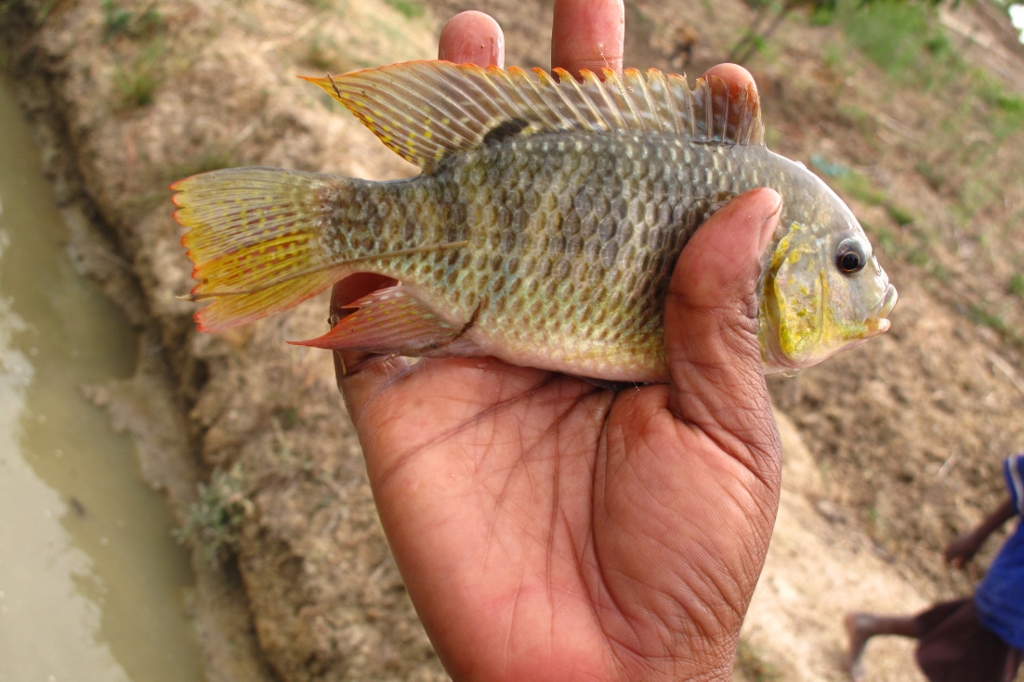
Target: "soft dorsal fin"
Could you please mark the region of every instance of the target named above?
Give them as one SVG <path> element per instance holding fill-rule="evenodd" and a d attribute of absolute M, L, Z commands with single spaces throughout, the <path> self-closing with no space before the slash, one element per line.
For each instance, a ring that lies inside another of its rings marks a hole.
<path fill-rule="evenodd" d="M 513 67 L 507 70 L 439 61 L 414 61 L 332 77 L 308 78 L 343 104 L 396 153 L 430 173 L 442 158 L 494 140 L 516 135 L 563 131 L 609 132 L 627 130 L 675 134 L 699 142 L 764 145 L 764 134 L 757 91 L 752 87 L 731 93 L 728 83 L 716 77 L 698 80 L 692 90 L 684 77 L 651 69 L 644 74 L 631 68 L 621 74 L 602 69 L 603 82 L 593 71 L 581 70 L 582 83 L 560 68 L 552 74 L 536 68 L 529 72 Z"/>

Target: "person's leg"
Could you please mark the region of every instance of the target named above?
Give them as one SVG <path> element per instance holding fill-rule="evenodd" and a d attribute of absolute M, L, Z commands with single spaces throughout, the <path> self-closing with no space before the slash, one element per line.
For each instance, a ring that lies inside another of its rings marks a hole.
<path fill-rule="evenodd" d="M 1006 660 L 1005 669 L 1003 673 L 1003 679 L 1008 681 L 1016 679 L 1017 673 L 1024 661 L 1024 651 L 1010 648 Z"/>
<path fill-rule="evenodd" d="M 877 635 L 894 635 L 912 638 L 917 638 L 918 632 L 915 616 L 884 616 L 860 612 L 853 612 L 846 615 L 844 623 L 849 639 L 849 646 L 847 662 L 847 670 L 851 679 L 858 682 L 864 679 L 863 653 L 868 639 Z"/>

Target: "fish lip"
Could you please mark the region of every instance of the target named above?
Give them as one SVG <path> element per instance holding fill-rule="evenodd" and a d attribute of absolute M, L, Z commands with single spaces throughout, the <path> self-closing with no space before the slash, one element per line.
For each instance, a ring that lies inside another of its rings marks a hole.
<path fill-rule="evenodd" d="M 895 306 L 898 300 L 898 294 L 895 288 L 892 284 L 888 284 L 873 319 L 869 325 L 869 335 L 872 336 L 883 333 L 889 329 L 891 324 L 887 317 Z"/>
<path fill-rule="evenodd" d="M 892 284 L 888 284 L 881 303 L 878 310 L 877 317 L 881 320 L 886 318 L 895 306 L 898 300 L 898 292 Z"/>

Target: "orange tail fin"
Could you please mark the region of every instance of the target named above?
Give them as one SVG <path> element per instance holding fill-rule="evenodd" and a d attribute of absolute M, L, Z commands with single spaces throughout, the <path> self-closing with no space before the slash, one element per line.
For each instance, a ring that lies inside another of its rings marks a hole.
<path fill-rule="evenodd" d="M 341 178 L 270 168 L 239 168 L 221 170 L 185 178 L 170 187 L 175 190 L 176 220 L 189 230 L 182 240 L 194 265 L 193 277 L 200 281 L 190 294 L 193 301 L 213 298 L 213 303 L 197 312 L 195 317 L 201 331 L 212 332 L 243 324 L 289 308 L 323 290 L 340 277 L 339 264 L 330 262 L 318 236 L 324 210 L 317 202 L 318 189 L 344 182 Z"/>

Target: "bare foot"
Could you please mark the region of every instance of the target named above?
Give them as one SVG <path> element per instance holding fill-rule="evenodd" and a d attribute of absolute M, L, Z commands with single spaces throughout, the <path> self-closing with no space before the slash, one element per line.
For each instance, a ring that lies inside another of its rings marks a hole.
<path fill-rule="evenodd" d="M 858 612 L 851 612 L 844 617 L 844 626 L 847 632 L 849 640 L 849 647 L 846 662 L 846 669 L 851 679 L 855 682 L 863 682 L 865 675 L 863 660 L 863 655 L 866 644 L 872 634 L 871 630 L 875 619 L 869 614 Z"/>

